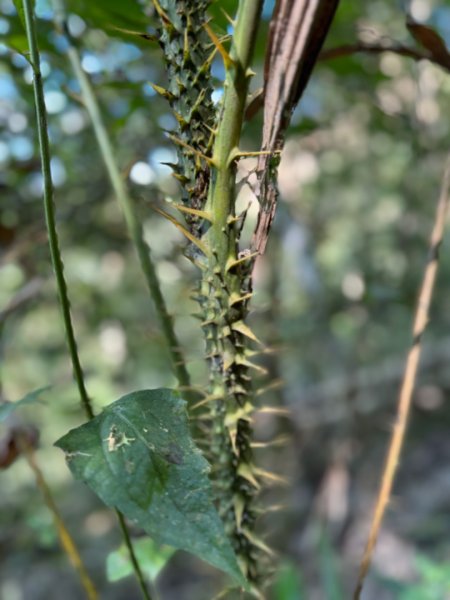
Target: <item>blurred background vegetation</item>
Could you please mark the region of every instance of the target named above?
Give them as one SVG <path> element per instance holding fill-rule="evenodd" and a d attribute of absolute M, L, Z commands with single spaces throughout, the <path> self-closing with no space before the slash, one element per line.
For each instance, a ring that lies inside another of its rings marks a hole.
<path fill-rule="evenodd" d="M 365 538 L 393 417 L 405 353 L 410 341 L 412 317 L 450 136 L 450 74 L 433 64 L 386 53 L 376 55 L 359 54 L 319 63 L 293 120 L 280 169 L 280 204 L 266 254 L 257 264 L 251 325 L 272 352 L 261 357 L 271 376 L 256 383 L 259 388 L 281 378 L 283 386 L 261 398 L 266 403 L 290 408 L 290 418 L 262 413 L 255 423 L 259 440 L 289 434 L 287 445 L 261 453 L 260 462 L 288 479 L 288 486 L 264 491 L 265 502 L 283 505 L 281 512 L 265 514 L 262 525 L 281 558 L 272 595 L 277 600 L 337 600 L 349 598 Z M 25 38 L 11 0 L 0 0 L 0 239 L 1 397 L 12 402 L 40 386 L 52 385 L 40 403 L 17 412 L 14 418 L 37 425 L 41 440 L 37 458 L 98 585 L 107 600 L 140 597 L 131 578 L 108 584 L 105 557 L 121 544 L 114 517 L 82 484 L 73 482 L 60 451 L 52 447 L 54 440 L 84 420 L 72 378 L 51 268 L 44 223 L 30 66 L 21 54 L 26 48 Z M 66 53 L 66 41 L 56 32 L 50 0 L 37 0 L 38 28 L 53 158 L 52 162 L 60 236 L 78 341 L 88 389 L 97 410 L 131 390 L 175 385 L 163 339 L 124 222 L 111 188 Z M 122 31 L 152 32 L 151 2 L 111 0 L 67 0 L 70 31 L 79 47 L 83 68 L 94 84 L 122 171 L 143 221 L 160 280 L 197 386 L 206 380 L 201 338 L 190 295 L 197 274 L 183 254 L 184 241 L 178 231 L 151 208 L 164 197 L 175 199 L 180 192 L 165 163 L 174 161 L 175 152 L 164 131 L 175 127 L 166 101 L 155 95 L 150 83 L 165 84 L 162 56 L 156 43 Z M 438 600 L 450 597 L 450 369 L 450 255 L 445 242 L 408 438 L 392 503 L 379 542 L 364 599 Z M 58 544 L 52 521 L 25 461 L 19 461 L 0 474 L 0 596 L 3 600 L 78 599 L 84 595 Z M 433 27 L 450 46 L 450 5 L 440 0 L 342 2 L 325 47 L 361 41 L 389 40 L 416 46 L 405 26 L 406 14 Z M 158 580 L 163 599 L 200 600 L 212 597 L 217 573 L 181 552 L 173 557 Z M 224 0 L 212 5 L 213 25 L 223 31 L 228 27 L 221 6 L 233 15 L 236 1 Z M 260 87 L 268 20 L 262 24 L 255 65 L 254 89 Z M 261 115 L 245 125 L 244 147 L 258 149 Z M 254 163 L 245 159 L 240 166 L 242 207 L 253 199 L 246 183 Z M 219 102 L 223 69 L 219 60 L 214 66 Z M 264 15 L 269 19 L 273 2 L 267 1 Z"/>

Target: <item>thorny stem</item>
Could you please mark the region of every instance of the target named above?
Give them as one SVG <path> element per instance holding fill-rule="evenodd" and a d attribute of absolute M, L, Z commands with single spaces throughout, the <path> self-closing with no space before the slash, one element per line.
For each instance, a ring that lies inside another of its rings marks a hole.
<path fill-rule="evenodd" d="M 30 51 L 31 64 L 34 76 L 33 83 L 37 120 L 37 127 L 44 185 L 44 200 L 45 214 L 51 257 L 56 278 L 58 292 L 74 374 L 82 403 L 88 419 L 94 419 L 94 412 L 86 388 L 78 352 L 70 310 L 70 304 L 67 286 L 64 275 L 64 268 L 60 250 L 56 223 L 50 162 L 51 158 L 48 134 L 46 113 L 40 65 L 40 58 L 31 4 L 31 0 L 23 0 L 27 39 Z M 131 560 L 145 600 L 152 600 L 145 583 L 131 543 L 128 531 L 122 515 L 116 510 L 125 541 L 130 553 Z"/>
<path fill-rule="evenodd" d="M 51 257 L 56 279 L 58 292 L 74 374 L 83 407 L 89 419 L 95 415 L 85 386 L 82 369 L 79 357 L 70 310 L 70 304 L 67 287 L 64 275 L 64 268 L 60 251 L 58 235 L 56 227 L 55 210 L 50 164 L 51 157 L 50 153 L 46 113 L 40 64 L 40 59 L 31 5 L 31 0 L 23 0 L 27 37 L 30 53 L 30 60 L 33 72 L 33 83 L 37 122 L 37 128 L 44 186 L 44 200 L 45 214 Z"/>
<path fill-rule="evenodd" d="M 144 239 L 143 230 L 132 200 L 128 193 L 115 159 L 111 141 L 103 121 L 100 108 L 90 82 L 82 68 L 79 55 L 72 42 L 66 26 L 64 9 L 60 0 L 54 0 L 57 12 L 68 42 L 68 56 L 81 88 L 82 99 L 91 120 L 99 148 L 113 189 L 124 215 L 131 239 L 136 249 L 142 270 L 163 332 L 166 339 L 173 367 L 180 386 L 185 389 L 190 389 L 190 380 L 180 345 L 175 332 L 173 319 L 169 313 L 164 299 L 154 265 L 150 254 L 150 250 Z"/>
<path fill-rule="evenodd" d="M 224 267 L 230 251 L 234 252 L 235 239 L 230 239 L 227 219 L 235 213 L 235 179 L 236 171 L 235 160 L 238 149 L 244 114 L 250 75 L 248 71 L 253 52 L 262 5 L 262 0 L 240 0 L 236 23 L 236 27 L 230 57 L 233 63 L 227 70 L 222 112 L 218 126 L 212 159 L 214 167 L 215 178 L 211 186 L 211 191 L 206 207 L 214 216 L 214 220 L 211 235 L 211 246 L 217 253 L 219 263 Z"/>
<path fill-rule="evenodd" d="M 430 241 L 430 248 L 429 259 L 425 269 L 418 299 L 416 313 L 413 326 L 413 342 L 408 354 L 399 396 L 396 419 L 388 450 L 368 539 L 360 566 L 357 584 L 354 594 L 354 600 L 359 600 L 382 522 L 391 493 L 405 436 L 410 409 L 422 348 L 422 338 L 428 324 L 430 307 L 437 273 L 439 252 L 443 237 L 450 196 L 450 158 L 449 156 L 445 170 L 433 228 Z"/>
<path fill-rule="evenodd" d="M 205 210 L 212 215 L 212 223 L 201 238 L 209 250 L 202 273 L 200 301 L 205 320 L 203 325 L 210 370 L 210 414 L 212 425 L 211 455 L 214 468 L 214 480 L 220 515 L 223 519 L 244 573 L 256 588 L 261 581 L 262 570 L 257 549 L 264 545 L 253 533 L 255 521 L 254 500 L 259 484 L 253 463 L 251 447 L 251 415 L 253 404 L 249 368 L 247 335 L 251 333 L 244 323 L 251 286 L 251 260 L 238 261 L 238 230 L 235 222 L 236 180 L 236 163 L 250 76 L 249 66 L 253 53 L 263 0 L 240 0 L 230 55 L 226 61 L 226 73 L 223 102 L 212 154 L 211 182 Z"/>

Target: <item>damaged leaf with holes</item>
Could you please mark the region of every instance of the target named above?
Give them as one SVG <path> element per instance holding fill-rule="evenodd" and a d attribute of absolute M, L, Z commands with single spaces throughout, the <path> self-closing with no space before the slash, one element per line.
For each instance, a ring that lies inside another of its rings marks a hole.
<path fill-rule="evenodd" d="M 72 430 L 55 443 L 64 451 L 68 464 L 75 478 L 84 481 L 107 505 L 115 508 L 143 529 L 159 544 L 164 544 L 193 553 L 231 576 L 239 584 L 245 586 L 245 580 L 240 570 L 233 550 L 214 506 L 208 477 L 210 466 L 192 441 L 189 430 L 185 403 L 176 392 L 168 389 L 155 389 L 135 392 L 127 395 L 105 408 L 101 414 L 86 424 Z"/>

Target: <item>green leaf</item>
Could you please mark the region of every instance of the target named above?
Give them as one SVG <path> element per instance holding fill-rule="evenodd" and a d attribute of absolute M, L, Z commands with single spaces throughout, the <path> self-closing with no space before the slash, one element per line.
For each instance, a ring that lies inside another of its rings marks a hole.
<path fill-rule="evenodd" d="M 326 598 L 330 600 L 344 600 L 345 596 L 342 587 L 342 583 L 339 575 L 338 564 L 338 557 L 331 543 L 330 538 L 325 528 L 321 533 L 319 543 L 319 555 L 322 586 L 325 591 Z"/>
<path fill-rule="evenodd" d="M 298 567 L 294 563 L 286 562 L 280 566 L 276 576 L 273 588 L 273 594 L 274 600 L 300 600 L 306 597 L 301 580 Z"/>
<path fill-rule="evenodd" d="M 19 400 L 14 402 L 8 402 L 0 406 L 0 422 L 5 421 L 14 411 L 23 406 L 35 403 L 39 401 L 41 395 L 52 386 L 46 386 L 37 389 L 29 393 Z"/>
<path fill-rule="evenodd" d="M 26 32 L 26 24 L 23 0 L 13 0 L 13 2 L 21 22 L 24 29 Z M 31 0 L 31 8 L 34 13 L 34 7 L 35 3 L 34 0 Z"/>
<path fill-rule="evenodd" d="M 169 545 L 192 553 L 232 576 L 241 586 L 246 583 L 213 502 L 208 474 L 210 467 L 191 439 L 185 403 L 176 392 L 168 389 L 159 389 L 134 392 L 109 405 L 101 414 L 89 422 L 69 432 L 54 444 L 66 452 L 68 464 L 75 478 L 82 480 L 109 506 L 114 507 L 145 530 L 157 543 Z"/>
<path fill-rule="evenodd" d="M 174 553 L 174 549 L 168 546 L 161 546 L 155 543 L 153 539 L 149 538 L 144 538 L 133 541 L 133 547 L 138 561 L 141 568 L 150 580 L 154 581 L 160 572 Z M 115 582 L 128 576 L 133 574 L 134 569 L 129 556 L 129 551 L 124 543 L 119 548 L 108 555 L 106 565 L 108 581 Z"/>
<path fill-rule="evenodd" d="M 26 24 L 25 15 L 24 11 L 23 0 L 13 0 L 13 2 L 19 17 L 24 29 L 26 30 Z"/>
<path fill-rule="evenodd" d="M 149 20 L 140 4 L 139 0 L 128 0 L 125 2 L 122 0 L 97 0 L 93 2 L 90 0 L 69 0 L 66 5 L 70 11 L 78 14 L 91 25 L 108 32 L 110 35 L 122 37 L 129 41 L 129 34 L 121 31 L 125 29 L 147 33 L 147 29 L 149 24 Z M 148 40 L 140 40 L 147 44 Z"/>

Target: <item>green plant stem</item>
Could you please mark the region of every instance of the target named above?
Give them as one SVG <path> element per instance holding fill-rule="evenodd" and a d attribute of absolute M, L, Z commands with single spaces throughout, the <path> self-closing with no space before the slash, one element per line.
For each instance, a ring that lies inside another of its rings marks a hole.
<path fill-rule="evenodd" d="M 66 26 L 64 8 L 59 0 L 53 0 L 68 41 L 68 57 L 80 85 L 83 103 L 90 117 L 99 148 L 113 189 L 125 218 L 131 239 L 135 247 L 158 318 L 167 343 L 174 371 L 181 387 L 186 389 L 190 388 L 190 379 L 179 343 L 174 328 L 173 318 L 168 311 L 150 254 L 150 249 L 144 240 L 143 229 L 134 207 L 133 202 L 128 193 L 115 159 L 112 144 L 102 118 L 100 107 L 89 80 L 82 68 L 79 55 L 72 42 Z"/>
<path fill-rule="evenodd" d="M 99 597 L 96 589 L 83 562 L 73 539 L 65 525 L 64 521 L 61 516 L 49 486 L 46 481 L 42 471 L 37 462 L 33 448 L 24 436 L 19 435 L 18 442 L 22 449 L 27 461 L 35 476 L 37 485 L 43 496 L 45 503 L 52 515 L 54 522 L 60 541 L 62 547 L 68 556 L 70 561 L 77 572 L 86 594 L 88 600 L 98 600 Z"/>
<path fill-rule="evenodd" d="M 248 346 L 252 333 L 244 323 L 248 310 L 248 301 L 251 296 L 251 258 L 238 261 L 239 232 L 235 219 L 236 185 L 236 161 L 239 156 L 239 144 L 251 71 L 249 70 L 262 10 L 262 0 L 240 0 L 230 56 L 225 58 L 226 73 L 223 103 L 212 154 L 211 184 L 205 209 L 212 217 L 211 225 L 201 238 L 208 250 L 202 274 L 200 301 L 204 319 L 203 327 L 210 370 L 209 403 L 212 432 L 210 451 L 218 508 L 244 573 L 251 583 L 255 591 L 263 581 L 264 573 L 259 550 L 265 546 L 254 534 L 256 515 L 254 500 L 259 487 L 258 470 L 254 467 L 251 445 L 252 434 L 251 415 L 253 408 L 252 380 L 248 372 L 253 366 L 248 359 L 252 352 Z"/>
<path fill-rule="evenodd" d="M 59 241 L 56 227 L 55 208 L 53 196 L 53 185 L 51 176 L 50 159 L 51 159 L 47 125 L 47 121 L 40 65 L 40 59 L 31 4 L 31 0 L 23 0 L 27 39 L 29 44 L 31 64 L 34 76 L 33 83 L 37 120 L 37 127 L 44 185 L 44 200 L 45 214 L 51 257 L 57 283 L 58 292 L 75 379 L 79 390 L 81 400 L 88 419 L 94 418 L 94 412 L 86 388 L 76 342 L 71 316 L 67 286 L 64 275 L 64 268 L 59 245 Z M 116 511 L 126 544 L 129 550 L 131 560 L 145 600 L 152 600 L 147 588 L 133 549 L 128 531 L 123 516 L 120 512 Z"/>
<path fill-rule="evenodd" d="M 40 60 L 33 15 L 31 7 L 31 0 L 23 0 L 27 37 L 30 53 L 30 60 L 33 71 L 33 84 L 36 110 L 38 139 L 41 158 L 44 187 L 44 200 L 45 214 L 51 257 L 56 279 L 58 292 L 65 328 L 67 340 L 73 368 L 74 376 L 79 392 L 82 404 L 88 417 L 93 418 L 94 414 L 91 403 L 85 386 L 82 369 L 79 357 L 70 310 L 70 305 L 67 287 L 64 275 L 64 267 L 60 251 L 56 223 L 50 163 L 51 158 L 49 144 L 46 113 L 40 64 Z"/>
<path fill-rule="evenodd" d="M 235 182 L 236 170 L 235 159 L 237 154 L 244 115 L 250 76 L 249 67 L 253 52 L 262 8 L 262 0 L 240 0 L 236 23 L 236 27 L 230 56 L 232 63 L 227 69 L 222 113 L 219 122 L 213 152 L 212 160 L 216 177 L 211 186 L 211 191 L 206 208 L 213 214 L 213 225 L 210 236 L 212 242 L 211 246 L 218 255 L 218 262 L 225 266 L 230 251 L 235 252 L 234 236 L 229 235 L 230 229 L 227 222 L 230 215 L 234 215 L 235 209 Z"/>
<path fill-rule="evenodd" d="M 122 513 L 118 511 L 116 511 L 123 538 L 127 547 L 128 551 L 135 575 L 138 580 L 140 588 L 145 599 L 146 600 L 153 600 L 149 593 L 147 584 L 144 577 L 138 560 L 136 555 L 128 528 L 126 524 L 125 519 Z"/>

